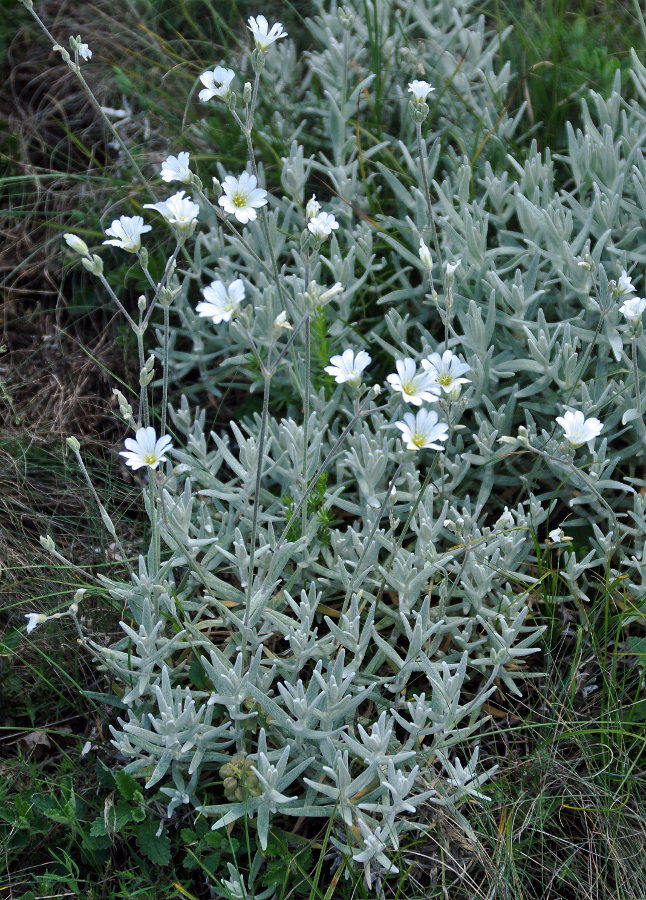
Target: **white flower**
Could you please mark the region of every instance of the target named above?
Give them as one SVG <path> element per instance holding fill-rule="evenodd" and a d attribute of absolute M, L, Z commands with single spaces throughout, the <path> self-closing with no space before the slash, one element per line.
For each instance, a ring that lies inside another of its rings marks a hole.
<path fill-rule="evenodd" d="M 308 229 L 319 241 L 323 241 L 326 237 L 330 235 L 332 231 L 338 229 L 339 225 L 334 216 L 330 213 L 322 212 L 312 217 L 308 223 Z"/>
<path fill-rule="evenodd" d="M 320 205 L 316 199 L 316 195 L 312 195 L 306 206 L 305 215 L 308 220 L 318 216 L 320 209 Z"/>
<path fill-rule="evenodd" d="M 587 442 L 594 440 L 601 432 L 603 428 L 603 424 L 596 418 L 585 419 L 583 413 L 579 411 L 566 411 L 563 416 L 556 417 L 556 422 L 563 428 L 565 437 L 572 447 L 576 448 Z"/>
<path fill-rule="evenodd" d="M 549 531 L 548 535 L 549 541 L 553 543 L 559 543 L 570 542 L 573 540 L 572 537 L 567 536 L 561 527 Z"/>
<path fill-rule="evenodd" d="M 627 273 L 626 270 L 623 270 L 615 288 L 615 295 L 620 296 L 636 292 L 632 283 L 631 278 Z"/>
<path fill-rule="evenodd" d="M 443 449 L 442 444 L 437 442 L 445 442 L 448 438 L 448 424 L 439 421 L 438 415 L 434 410 L 420 409 L 416 414 L 406 413 L 403 421 L 399 421 L 394 424 L 402 433 L 402 438 L 406 444 L 406 448 L 415 451 L 426 448 L 439 450 Z"/>
<path fill-rule="evenodd" d="M 151 469 L 156 469 L 161 462 L 167 461 L 165 454 L 171 449 L 172 441 L 170 437 L 166 435 L 157 439 L 155 429 L 151 426 L 138 428 L 134 439 L 128 437 L 124 442 L 126 449 L 118 454 L 124 457 L 126 464 L 134 470 L 145 466 Z"/>
<path fill-rule="evenodd" d="M 435 90 L 430 84 L 425 81 L 416 80 L 408 84 L 408 92 L 413 93 L 415 103 L 420 104 L 425 103 L 429 94 Z"/>
<path fill-rule="evenodd" d="M 70 248 L 81 255 L 85 256 L 89 256 L 89 249 L 86 243 L 78 236 L 72 233 L 66 233 L 62 236 Z"/>
<path fill-rule="evenodd" d="M 293 326 L 291 324 L 288 320 L 286 311 L 282 310 L 276 317 L 273 324 L 274 329 L 278 332 L 282 329 L 293 330 Z"/>
<path fill-rule="evenodd" d="M 277 40 L 287 36 L 287 32 L 283 31 L 282 24 L 278 22 L 272 25 L 271 30 L 266 19 L 262 14 L 255 17 L 249 17 L 248 22 L 248 29 L 252 32 L 257 50 L 267 51 L 272 44 Z"/>
<path fill-rule="evenodd" d="M 233 215 L 242 224 L 256 220 L 257 216 L 256 209 L 267 204 L 267 191 L 257 186 L 257 180 L 255 176 L 244 171 L 238 178 L 228 174 L 222 183 L 223 192 L 218 201 L 226 213 Z"/>
<path fill-rule="evenodd" d="M 417 368 L 414 360 L 410 358 L 396 361 L 397 374 L 390 374 L 386 379 L 393 390 L 401 392 L 403 399 L 414 405 L 421 406 L 422 402 L 434 402 L 441 393 L 441 388 L 427 372 L 417 373 Z"/>
<path fill-rule="evenodd" d="M 160 175 L 165 182 L 177 181 L 188 184 L 191 180 L 192 174 L 189 168 L 189 163 L 190 153 L 186 151 L 179 153 L 177 157 L 170 155 L 162 164 Z"/>
<path fill-rule="evenodd" d="M 33 613 L 24 614 L 28 621 L 26 627 L 26 633 L 29 634 L 40 624 L 44 623 L 48 617 L 43 614 Z"/>
<path fill-rule="evenodd" d="M 337 384 L 347 383 L 353 386 L 358 386 L 361 381 L 361 374 L 372 361 L 370 355 L 364 350 L 359 351 L 356 355 L 352 349 L 346 349 L 342 355 L 336 355 L 330 358 L 330 365 L 325 367 L 325 371 L 334 378 Z"/>
<path fill-rule="evenodd" d="M 153 204 L 144 204 L 144 208 L 150 208 L 158 211 L 169 225 L 173 225 L 180 231 L 188 231 L 193 227 L 199 213 L 199 205 L 185 196 L 185 191 L 180 191 L 164 201 Z"/>
<path fill-rule="evenodd" d="M 79 56 L 86 61 L 90 60 L 92 56 L 92 52 L 89 47 L 87 43 L 80 43 L 77 48 Z"/>
<path fill-rule="evenodd" d="M 631 297 L 631 298 L 625 300 L 620 309 L 620 311 L 629 323 L 635 324 L 641 321 L 642 315 L 646 307 L 646 298 Z"/>
<path fill-rule="evenodd" d="M 141 246 L 141 235 L 151 230 L 151 226 L 146 224 L 141 216 L 122 216 L 118 219 L 113 221 L 110 227 L 105 230 L 105 234 L 114 239 L 102 241 L 105 244 L 112 245 L 131 253 L 137 253 Z"/>
<path fill-rule="evenodd" d="M 213 71 L 206 71 L 200 75 L 200 80 L 206 89 L 200 91 L 199 96 L 200 101 L 207 102 L 215 96 L 226 101 L 231 93 L 231 83 L 235 75 L 234 71 L 217 65 Z"/>
<path fill-rule="evenodd" d="M 447 262 L 445 265 L 445 270 L 447 275 L 452 282 L 455 272 L 461 263 L 461 259 L 458 259 L 455 263 L 451 263 Z"/>
<path fill-rule="evenodd" d="M 422 366 L 426 371 L 445 393 L 459 396 L 462 385 L 470 383 L 470 380 L 462 377 L 470 368 L 467 364 L 460 361 L 459 357 L 447 349 L 441 356 L 437 351 L 422 361 Z"/>
<path fill-rule="evenodd" d="M 419 256 L 423 266 L 430 272 L 433 267 L 432 257 L 429 249 L 422 238 L 420 238 Z"/>
<path fill-rule="evenodd" d="M 214 281 L 208 286 L 202 290 L 206 302 L 197 303 L 196 311 L 200 317 L 209 318 L 216 324 L 229 321 L 236 315 L 245 296 L 245 288 L 241 279 L 236 279 L 227 287 L 222 281 Z"/>

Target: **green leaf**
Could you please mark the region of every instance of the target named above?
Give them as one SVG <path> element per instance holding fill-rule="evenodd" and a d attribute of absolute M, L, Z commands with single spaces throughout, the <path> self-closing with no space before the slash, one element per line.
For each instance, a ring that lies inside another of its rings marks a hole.
<path fill-rule="evenodd" d="M 118 791 L 125 800 L 131 800 L 134 798 L 143 799 L 140 783 L 135 780 L 131 775 L 123 771 L 118 771 L 114 774 L 114 778 Z"/>
<path fill-rule="evenodd" d="M 157 837 L 157 831 L 159 827 L 159 822 L 152 819 L 148 819 L 133 828 L 137 845 L 143 854 L 152 862 L 158 865 L 164 866 L 168 864 L 170 860 L 170 839 L 167 832 L 162 830 L 161 834 Z"/>

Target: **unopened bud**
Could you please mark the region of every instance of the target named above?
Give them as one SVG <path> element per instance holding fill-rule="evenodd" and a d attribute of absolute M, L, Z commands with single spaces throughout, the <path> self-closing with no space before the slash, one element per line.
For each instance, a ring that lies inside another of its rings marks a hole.
<path fill-rule="evenodd" d="M 354 18 L 351 12 L 345 7 L 340 7 L 338 10 L 338 17 L 344 29 L 349 31 L 352 27 Z"/>
<path fill-rule="evenodd" d="M 250 82 L 245 82 L 243 90 L 243 99 L 246 106 L 248 106 L 251 101 L 252 95 L 252 86 Z"/>
<path fill-rule="evenodd" d="M 71 249 L 83 256 L 89 257 L 90 255 L 89 249 L 86 243 L 78 236 L 72 233 L 65 233 L 63 236 L 65 241 Z"/>
<path fill-rule="evenodd" d="M 430 272 L 432 270 L 433 266 L 432 256 L 428 247 L 425 243 L 423 239 L 420 238 L 419 256 L 423 266 Z"/>
<path fill-rule="evenodd" d="M 320 205 L 316 199 L 316 195 L 312 195 L 311 199 L 307 203 L 305 213 L 307 219 L 317 216 L 320 210 Z"/>
<path fill-rule="evenodd" d="M 421 103 L 416 103 L 410 99 L 408 107 L 411 117 L 416 124 L 420 124 L 424 122 L 429 113 L 429 108 L 427 104 L 423 102 Z"/>
<path fill-rule="evenodd" d="M 86 269 L 89 272 L 94 275 L 99 276 L 103 273 L 103 263 L 101 259 L 98 255 L 94 254 L 91 259 L 85 258 L 81 260 L 82 264 Z"/>
<path fill-rule="evenodd" d="M 47 535 L 45 536 L 40 536 L 40 542 L 43 548 L 51 552 L 55 551 L 55 545 L 54 541 L 51 536 Z"/>
<path fill-rule="evenodd" d="M 140 295 L 138 299 L 138 308 L 141 313 L 144 313 L 146 309 L 147 305 L 147 300 L 145 296 L 146 295 Z"/>
<path fill-rule="evenodd" d="M 75 436 L 69 436 L 66 440 L 67 445 L 74 453 L 78 453 L 80 449 L 80 443 Z"/>

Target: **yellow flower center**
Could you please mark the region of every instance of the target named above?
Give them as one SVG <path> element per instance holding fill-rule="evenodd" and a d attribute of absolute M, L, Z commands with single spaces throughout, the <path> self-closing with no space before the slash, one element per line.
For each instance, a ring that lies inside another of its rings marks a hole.
<path fill-rule="evenodd" d="M 444 387 L 450 386 L 453 381 L 453 377 L 447 372 L 439 374 L 437 379 L 437 383 Z"/>
<path fill-rule="evenodd" d="M 150 466 L 154 465 L 157 461 L 157 457 L 154 451 L 149 451 L 144 453 L 143 458 L 146 465 Z"/>
<path fill-rule="evenodd" d="M 416 392 L 415 386 L 413 382 L 408 382 L 403 384 L 402 385 L 402 390 L 404 394 L 411 396 L 415 396 Z"/>
<path fill-rule="evenodd" d="M 247 200 L 246 196 L 241 193 L 236 193 L 232 198 L 233 205 L 239 208 L 246 206 Z"/>
<path fill-rule="evenodd" d="M 417 432 L 411 436 L 411 440 L 414 445 L 418 448 L 422 448 L 425 443 L 425 435 L 421 433 Z"/>

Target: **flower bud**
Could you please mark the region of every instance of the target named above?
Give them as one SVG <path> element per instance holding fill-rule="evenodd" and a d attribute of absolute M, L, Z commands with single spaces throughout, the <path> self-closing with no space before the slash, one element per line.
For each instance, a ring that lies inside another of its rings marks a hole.
<path fill-rule="evenodd" d="M 316 199 L 316 195 L 312 195 L 311 199 L 307 203 L 305 213 L 307 219 L 317 216 L 320 211 L 320 205 Z"/>
<path fill-rule="evenodd" d="M 78 236 L 72 233 L 65 233 L 63 236 L 65 241 L 71 249 L 83 256 L 89 257 L 90 255 L 89 249 L 86 243 Z"/>
<path fill-rule="evenodd" d="M 422 238 L 420 238 L 419 256 L 423 266 L 430 272 L 433 267 L 433 263 L 431 254 L 429 249 Z"/>
<path fill-rule="evenodd" d="M 99 276 L 103 273 L 103 263 L 101 259 L 98 255 L 94 254 L 91 259 L 85 258 L 81 260 L 82 264 L 86 269 L 89 272 L 94 275 Z"/>
<path fill-rule="evenodd" d="M 409 99 L 408 109 L 409 107 L 409 112 L 413 120 L 416 124 L 420 124 L 424 122 L 429 113 L 429 106 L 425 103 L 416 103 Z"/>
<path fill-rule="evenodd" d="M 243 90 L 243 101 L 247 107 L 251 101 L 252 95 L 252 86 L 250 82 L 245 82 Z"/>
<path fill-rule="evenodd" d="M 55 551 L 55 545 L 54 541 L 51 536 L 47 535 L 45 536 L 40 536 L 40 542 L 43 548 L 51 552 Z"/>
<path fill-rule="evenodd" d="M 75 436 L 69 436 L 66 440 L 67 445 L 74 453 L 78 453 L 80 449 L 80 443 Z"/>
<path fill-rule="evenodd" d="M 354 18 L 350 10 L 345 7 L 340 7 L 338 10 L 338 17 L 344 29 L 348 31 L 352 28 Z"/>
<path fill-rule="evenodd" d="M 145 295 L 140 295 L 138 299 L 138 308 L 140 313 L 144 313 L 146 309 L 147 305 L 147 300 Z"/>

